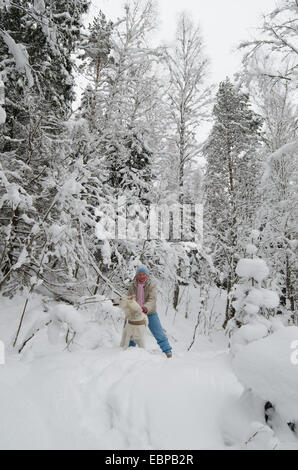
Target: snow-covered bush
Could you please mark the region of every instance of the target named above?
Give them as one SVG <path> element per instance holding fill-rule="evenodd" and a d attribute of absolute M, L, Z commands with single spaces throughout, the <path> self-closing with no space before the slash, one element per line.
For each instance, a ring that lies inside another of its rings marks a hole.
<path fill-rule="evenodd" d="M 238 380 L 244 387 L 244 391 L 239 402 L 231 412 L 241 415 L 247 421 L 241 437 L 242 447 L 246 449 L 272 449 L 279 448 L 279 438 L 283 433 L 283 438 L 290 441 L 293 437 L 292 432 L 286 423 L 290 423 L 294 432 L 298 415 L 297 395 L 298 385 L 298 366 L 291 361 L 293 341 L 298 340 L 298 327 L 285 327 L 285 319 L 279 316 L 274 316 L 275 310 L 279 304 L 279 296 L 274 290 L 268 289 L 265 280 L 269 274 L 268 266 L 264 260 L 256 256 L 257 248 L 251 242 L 246 250 L 251 257 L 240 259 L 235 270 L 240 279 L 231 294 L 232 304 L 236 313 L 229 325 L 232 334 L 230 342 L 233 368 Z M 265 408 L 266 403 L 272 411 L 270 418 L 266 423 Z M 233 427 L 226 423 L 228 435 Z M 256 240 L 258 234 L 254 232 L 252 242 Z"/>
<path fill-rule="evenodd" d="M 262 282 L 269 275 L 269 270 L 266 263 L 263 259 L 255 257 L 254 259 L 243 258 L 239 260 L 236 270 L 236 272 L 241 279 L 239 283 L 235 285 L 233 297 L 237 299 L 233 301 L 233 305 L 238 315 L 238 320 L 247 323 L 255 314 L 259 313 L 260 309 L 269 309 L 277 307 L 279 303 L 279 298 L 277 293 L 271 290 L 261 287 Z"/>
<path fill-rule="evenodd" d="M 252 254 L 252 258 L 243 258 L 239 260 L 236 269 L 236 273 L 240 278 L 239 282 L 235 285 L 230 295 L 233 307 L 236 311 L 234 318 L 229 323 L 229 327 L 233 334 L 231 340 L 231 348 L 234 353 L 237 351 L 238 347 L 267 336 L 271 332 L 279 328 L 282 324 L 279 320 L 275 319 L 271 315 L 279 304 L 279 295 L 273 290 L 269 289 L 264 286 L 265 279 L 269 274 L 269 269 L 265 261 L 255 255 L 257 248 L 254 243 L 251 243 L 245 248 L 247 252 Z M 256 240 L 258 232 L 253 230 L 252 237 L 252 242 Z M 236 330 L 236 326 L 241 327 Z"/>
<path fill-rule="evenodd" d="M 122 311 L 114 306 L 103 296 L 92 297 L 90 302 L 83 297 L 81 305 L 70 305 L 33 292 L 30 296 L 19 334 L 14 349 L 13 344 L 16 337 L 16 331 L 20 317 L 24 309 L 25 298 L 24 292 L 15 295 L 13 299 L 1 296 L 1 314 L 0 325 L 1 339 L 5 344 L 8 351 L 18 351 L 22 355 L 35 357 L 41 354 L 48 354 L 66 350 L 72 351 L 91 350 L 103 346 L 118 345 L 120 333 L 123 325 L 124 317 Z"/>

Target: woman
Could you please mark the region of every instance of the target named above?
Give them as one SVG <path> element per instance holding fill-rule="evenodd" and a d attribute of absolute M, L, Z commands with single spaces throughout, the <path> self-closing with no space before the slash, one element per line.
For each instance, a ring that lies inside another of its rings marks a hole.
<path fill-rule="evenodd" d="M 149 324 L 148 325 L 151 332 L 154 336 L 163 353 L 165 353 L 168 358 L 172 357 L 172 349 L 166 336 L 163 330 L 156 310 L 157 293 L 155 283 L 151 280 L 147 268 L 142 267 L 137 270 L 137 272 L 128 289 L 128 295 L 136 295 L 136 298 L 143 311 L 148 317 Z M 129 346 L 136 346 L 135 342 L 131 340 Z"/>

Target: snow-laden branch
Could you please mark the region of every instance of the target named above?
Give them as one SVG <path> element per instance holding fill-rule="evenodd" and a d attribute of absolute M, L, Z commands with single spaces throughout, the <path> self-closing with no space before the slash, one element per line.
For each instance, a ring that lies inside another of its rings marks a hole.
<path fill-rule="evenodd" d="M 270 155 L 267 162 L 266 163 L 266 167 L 267 167 L 263 177 L 263 181 L 267 179 L 271 172 L 272 164 L 277 161 L 281 159 L 283 155 L 293 154 L 294 152 L 298 153 L 298 139 L 294 141 L 286 144 L 282 146 L 277 150 Z"/>
<path fill-rule="evenodd" d="M 279 148 L 278 150 L 271 154 L 270 159 L 270 161 L 277 160 L 279 160 L 283 154 L 287 154 L 292 153 L 296 151 L 298 151 L 298 139 L 294 141 L 286 144 Z"/>
<path fill-rule="evenodd" d="M 29 56 L 26 47 L 22 44 L 17 44 L 7 31 L 0 30 L 0 33 L 4 41 L 8 47 L 9 51 L 13 56 L 15 61 L 17 70 L 22 73 L 25 73 L 28 81 L 28 86 L 31 87 L 34 85 L 34 81 L 29 62 Z"/>

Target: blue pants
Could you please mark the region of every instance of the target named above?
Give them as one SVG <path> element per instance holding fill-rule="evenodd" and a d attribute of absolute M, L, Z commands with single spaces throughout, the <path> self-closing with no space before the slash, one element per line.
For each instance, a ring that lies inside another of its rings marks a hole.
<path fill-rule="evenodd" d="M 172 349 L 166 336 L 164 332 L 158 316 L 157 312 L 154 313 L 148 316 L 148 321 L 149 321 L 148 325 L 151 332 L 155 338 L 157 342 L 163 353 L 167 354 L 167 353 L 171 352 Z M 136 343 L 132 340 L 130 340 L 129 346 L 136 346 Z"/>

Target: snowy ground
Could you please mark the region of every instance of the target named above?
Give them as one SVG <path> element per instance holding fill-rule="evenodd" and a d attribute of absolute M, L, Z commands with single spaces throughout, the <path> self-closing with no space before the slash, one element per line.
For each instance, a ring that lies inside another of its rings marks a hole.
<path fill-rule="evenodd" d="M 96 313 L 94 309 L 79 337 L 69 350 L 65 349 L 64 337 L 55 336 L 47 327 L 39 331 L 19 355 L 8 345 L 5 365 L 0 365 L 0 449 L 225 449 L 252 448 L 250 437 L 255 434 L 254 421 L 263 420 L 260 411 L 249 408 L 249 398 L 242 395 L 244 389 L 234 374 L 225 338 L 217 333 L 211 340 L 199 335 L 190 351 L 186 351 L 192 338 L 196 318 L 171 315 L 161 311 L 160 316 L 173 346 L 174 354 L 172 359 L 168 359 L 160 352 L 149 331 L 147 335 L 147 350 L 133 348 L 123 351 L 119 348 L 122 320 L 107 315 L 106 320 L 96 321 Z M 23 298 L 11 300 L 1 298 L 0 339 L 10 345 L 21 310 Z M 254 444 L 255 448 L 298 448 L 297 441 L 290 432 L 282 443 L 272 435 L 269 440 L 258 437 Z M 37 295 L 32 300 L 27 312 L 20 345 L 32 327 L 30 319 L 35 320 L 41 309 L 41 300 Z"/>

